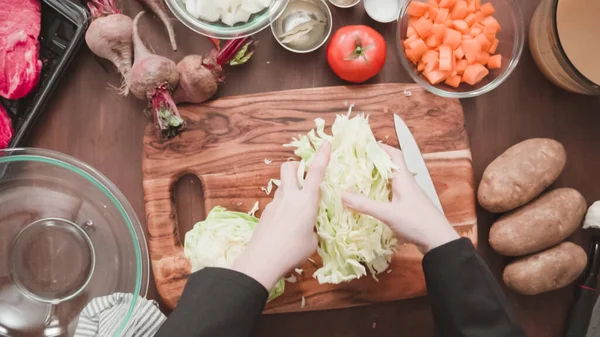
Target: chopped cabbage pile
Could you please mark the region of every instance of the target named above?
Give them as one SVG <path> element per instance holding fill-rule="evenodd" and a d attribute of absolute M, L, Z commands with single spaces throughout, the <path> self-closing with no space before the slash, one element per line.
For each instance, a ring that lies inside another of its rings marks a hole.
<path fill-rule="evenodd" d="M 190 15 L 196 18 L 212 22 L 220 21 L 225 24 L 231 26 L 241 22 L 245 23 L 249 20 L 251 15 L 262 11 L 270 6 L 272 0 L 184 0 L 186 9 Z"/>
<path fill-rule="evenodd" d="M 196 224 L 193 229 L 186 233 L 185 237 L 184 252 L 185 256 L 190 260 L 192 267 L 192 273 L 207 267 L 215 267 L 226 268 L 230 267 L 246 246 L 250 240 L 253 232 L 258 222 L 256 217 L 243 213 L 229 211 L 222 207 L 216 207 L 212 209 L 205 220 Z M 282 278 L 270 292 L 269 301 L 270 301 L 283 294 L 285 285 Z"/>
<path fill-rule="evenodd" d="M 397 241 L 392 231 L 383 223 L 369 216 L 347 210 L 342 203 L 342 195 L 348 191 L 361 194 L 371 199 L 379 201 L 389 201 L 391 192 L 388 181 L 396 167 L 384 150 L 380 148 L 369 125 L 368 118 L 361 114 L 350 119 L 350 112 L 346 115 L 338 115 L 332 127 L 332 136 L 324 134 L 325 120 L 315 119 L 316 129 L 286 145 L 295 148 L 295 154 L 302 158 L 298 175 L 302 178 L 306 169 L 311 165 L 317 150 L 325 139 L 332 143 L 332 154 L 321 188 L 321 195 L 316 226 L 319 242 L 318 252 L 323 261 L 323 266 L 314 273 L 320 284 L 327 283 L 337 284 L 359 278 L 367 274 L 367 268 L 373 277 L 387 269 L 391 260 Z"/>

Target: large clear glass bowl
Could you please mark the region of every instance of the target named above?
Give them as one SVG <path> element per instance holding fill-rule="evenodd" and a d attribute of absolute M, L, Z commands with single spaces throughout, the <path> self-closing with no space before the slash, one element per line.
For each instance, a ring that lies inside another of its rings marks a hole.
<path fill-rule="evenodd" d="M 409 16 L 406 12 L 409 4 L 413 1 L 426 3 L 428 0 L 413 0 L 406 2 L 400 13 L 397 26 L 397 45 L 401 62 L 413 80 L 429 91 L 440 96 L 452 98 L 464 98 L 475 97 L 486 93 L 496 88 L 506 80 L 516 67 L 522 54 L 525 36 L 523 17 L 517 0 L 495 0 L 491 1 L 496 10 L 494 17 L 503 28 L 497 35 L 499 42 L 496 54 L 502 54 L 502 66 L 498 69 L 492 69 L 487 77 L 480 82 L 472 86 L 463 82 L 456 89 L 442 83 L 433 86 L 417 71 L 416 67 L 406 56 L 403 43 L 406 37 Z M 482 4 L 489 1 L 483 0 Z"/>
<path fill-rule="evenodd" d="M 271 23 L 278 19 L 285 9 L 290 0 L 272 0 L 270 7 L 251 16 L 248 22 L 244 23 L 239 23 L 233 26 L 229 26 L 220 22 L 211 22 L 193 17 L 186 9 L 184 0 L 165 0 L 167 5 L 173 13 L 176 18 L 189 28 L 203 35 L 219 39 L 232 39 L 246 37 L 257 33 L 270 26 Z"/>
<path fill-rule="evenodd" d="M 0 336 L 70 336 L 74 333 L 79 315 L 86 305 L 94 298 L 117 293 L 135 294 L 130 303 L 125 303 L 126 310 L 118 319 L 117 335 L 129 324 L 138 296 L 146 297 L 149 277 L 149 258 L 143 230 L 132 208 L 120 191 L 104 176 L 86 164 L 63 154 L 42 149 L 12 149 L 0 151 Z"/>

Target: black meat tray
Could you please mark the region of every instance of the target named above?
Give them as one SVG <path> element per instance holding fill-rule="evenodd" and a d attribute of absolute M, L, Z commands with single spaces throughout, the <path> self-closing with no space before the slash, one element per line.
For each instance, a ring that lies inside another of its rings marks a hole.
<path fill-rule="evenodd" d="M 8 147 L 12 148 L 22 146 L 27 135 L 33 126 L 36 119 L 42 112 L 46 103 L 52 94 L 80 45 L 83 43 L 86 30 L 89 23 L 89 14 L 84 7 L 69 0 L 41 0 L 41 14 L 42 20 L 39 40 L 40 44 L 40 50 L 39 57 L 43 64 L 39 82 L 35 89 L 24 98 L 17 100 L 8 100 L 0 97 L 0 102 L 7 111 L 12 121 L 15 132 Z"/>

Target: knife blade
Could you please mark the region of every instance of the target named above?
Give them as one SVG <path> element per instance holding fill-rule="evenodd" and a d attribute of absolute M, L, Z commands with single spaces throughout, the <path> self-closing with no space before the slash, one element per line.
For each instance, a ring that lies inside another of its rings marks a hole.
<path fill-rule="evenodd" d="M 400 147 L 403 152 L 406 164 L 409 171 L 415 174 L 415 179 L 417 183 L 437 208 L 444 214 L 444 211 L 427 167 L 421 152 L 410 130 L 404 121 L 396 114 L 394 114 L 394 121 L 396 132 Z"/>

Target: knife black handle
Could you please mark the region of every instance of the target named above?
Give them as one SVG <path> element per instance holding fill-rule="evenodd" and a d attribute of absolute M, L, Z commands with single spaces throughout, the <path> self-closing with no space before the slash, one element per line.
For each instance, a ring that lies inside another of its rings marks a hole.
<path fill-rule="evenodd" d="M 595 304 L 598 297 L 595 289 L 582 285 L 578 287 L 574 303 L 569 314 L 566 325 L 564 336 L 567 337 L 585 337 L 589 325 L 592 312 Z"/>

